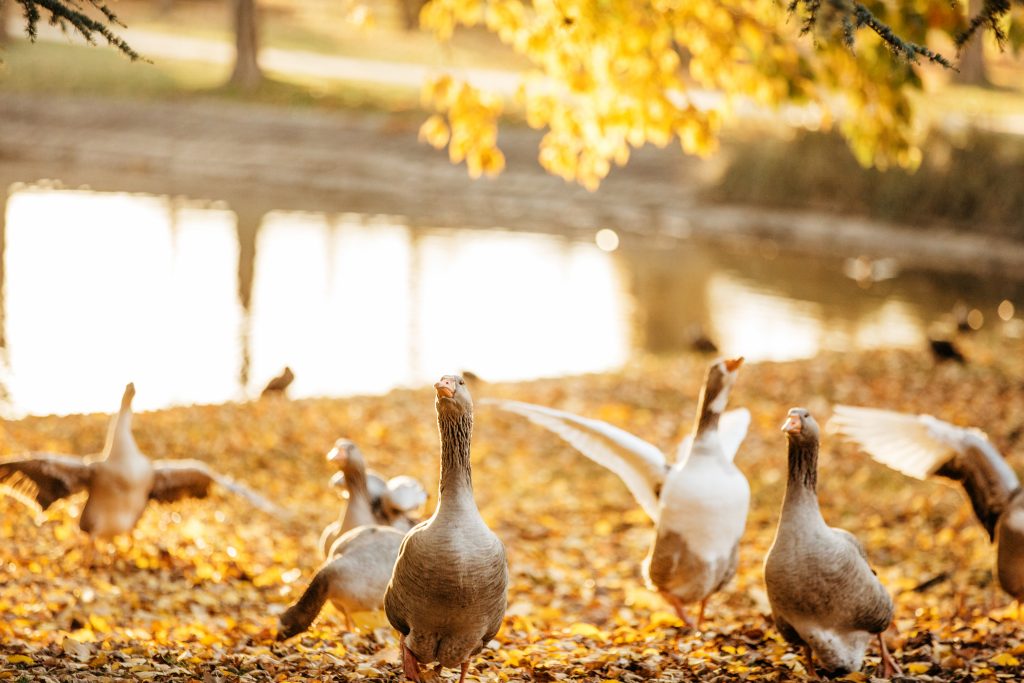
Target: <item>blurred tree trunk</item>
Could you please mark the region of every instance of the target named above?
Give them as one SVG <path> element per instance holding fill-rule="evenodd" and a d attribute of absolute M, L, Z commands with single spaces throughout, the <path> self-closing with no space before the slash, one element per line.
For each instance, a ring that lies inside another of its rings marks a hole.
<path fill-rule="evenodd" d="M 419 28 L 419 15 L 421 10 L 428 0 L 398 0 L 402 14 L 404 28 L 409 31 Z"/>
<path fill-rule="evenodd" d="M 959 61 L 957 65 L 958 71 L 953 74 L 953 81 L 960 84 L 980 86 L 985 87 L 991 85 L 987 76 L 983 45 L 983 38 L 986 31 L 979 30 L 961 50 Z M 982 10 L 985 0 L 970 0 L 968 7 L 968 17 L 974 17 Z"/>
<path fill-rule="evenodd" d="M 229 84 L 244 90 L 251 90 L 258 86 L 263 79 L 263 75 L 258 62 L 258 32 L 257 9 L 255 0 L 232 0 L 233 20 L 236 38 L 236 59 L 233 71 L 229 80 Z"/>
<path fill-rule="evenodd" d="M 13 0 L 0 0 L 0 44 L 6 44 L 10 39 L 10 34 L 8 30 L 8 22 L 12 14 L 11 10 L 13 4 Z"/>

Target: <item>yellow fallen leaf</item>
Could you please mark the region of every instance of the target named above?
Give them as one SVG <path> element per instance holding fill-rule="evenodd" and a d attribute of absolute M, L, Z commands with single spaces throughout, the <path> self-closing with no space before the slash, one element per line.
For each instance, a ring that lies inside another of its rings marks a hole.
<path fill-rule="evenodd" d="M 926 672 L 931 669 L 932 665 L 930 662 L 912 662 L 905 665 L 905 669 L 911 674 L 918 675 Z"/>
<path fill-rule="evenodd" d="M 8 664 L 21 664 L 34 665 L 36 661 L 31 657 L 24 655 L 14 655 L 7 657 Z"/>
<path fill-rule="evenodd" d="M 990 659 L 989 661 L 1001 667 L 1015 667 L 1020 665 L 1020 661 L 1018 658 L 1007 652 L 1001 652 Z"/>

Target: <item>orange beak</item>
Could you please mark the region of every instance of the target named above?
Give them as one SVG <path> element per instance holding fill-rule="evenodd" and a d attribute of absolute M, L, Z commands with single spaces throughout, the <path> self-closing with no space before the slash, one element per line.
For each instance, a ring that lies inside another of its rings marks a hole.
<path fill-rule="evenodd" d="M 724 361 L 725 366 L 728 372 L 733 372 L 739 368 L 744 362 L 744 358 L 743 356 L 733 359 L 729 359 Z"/>
<path fill-rule="evenodd" d="M 798 415 L 789 415 L 782 427 L 783 432 L 791 434 L 800 433 L 802 430 L 802 421 Z"/>
<path fill-rule="evenodd" d="M 434 385 L 438 398 L 453 398 L 455 391 L 454 381 L 447 377 L 444 377 Z"/>

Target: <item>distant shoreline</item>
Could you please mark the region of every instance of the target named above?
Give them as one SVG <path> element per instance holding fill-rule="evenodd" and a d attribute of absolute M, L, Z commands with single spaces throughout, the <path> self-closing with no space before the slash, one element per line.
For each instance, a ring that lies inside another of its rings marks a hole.
<path fill-rule="evenodd" d="M 597 229 L 614 228 L 624 239 L 652 245 L 693 238 L 746 248 L 772 243 L 783 251 L 836 256 L 895 257 L 906 267 L 1024 278 L 1024 242 L 994 235 L 943 228 L 922 229 L 855 216 L 750 205 L 710 203 L 700 197 L 710 184 L 707 164 L 673 149 L 638 149 L 626 168 L 617 168 L 595 194 L 545 173 L 536 161 L 538 132 L 512 126 L 503 127 L 499 142 L 508 157 L 508 168 L 499 178 L 473 181 L 443 153 L 417 142 L 418 119 L 408 113 L 332 113 L 210 101 L 150 102 L 0 92 L 0 185 L 54 178 L 70 189 L 86 185 L 94 190 L 150 193 L 242 207 L 249 212 L 297 210 L 405 217 L 411 226 L 494 228 L 562 234 L 588 240 Z"/>

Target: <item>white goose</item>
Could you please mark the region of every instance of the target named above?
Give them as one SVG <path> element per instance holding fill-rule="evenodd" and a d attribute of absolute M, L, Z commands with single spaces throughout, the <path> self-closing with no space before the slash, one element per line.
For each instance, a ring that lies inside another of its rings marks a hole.
<path fill-rule="evenodd" d="M 973 428 L 962 428 L 928 415 L 914 415 L 885 410 L 838 405 L 829 426 L 859 446 L 877 461 L 913 478 L 926 479 L 933 476 L 959 482 L 971 502 L 975 513 L 996 545 L 996 574 L 1001 587 L 1020 604 L 1024 599 L 1024 490 L 1017 475 L 983 432 Z"/>
<path fill-rule="evenodd" d="M 150 501 L 169 502 L 189 497 L 204 498 L 213 484 L 217 484 L 245 498 L 252 504 L 272 514 L 280 514 L 281 510 L 253 491 L 210 469 L 205 463 L 195 460 L 150 461 L 138 448 L 132 434 L 132 400 L 135 394 L 134 384 L 127 384 L 123 395 L 120 410 L 111 421 L 104 450 L 97 456 L 77 457 L 39 453 L 0 460 L 0 480 L 21 480 L 13 487 L 19 491 L 18 500 L 28 500 L 44 510 L 57 500 L 83 490 L 88 490 L 88 497 L 79 520 L 81 530 L 95 537 L 111 537 L 132 531 Z"/>
<path fill-rule="evenodd" d="M 750 497 L 748 481 L 732 461 L 749 427 L 750 413 L 744 408 L 723 413 L 743 358 L 720 360 L 708 366 L 693 432 L 679 444 L 675 465 L 669 466 L 665 455 L 654 445 L 607 423 L 540 406 L 513 401 L 491 400 L 486 402 L 523 416 L 557 434 L 589 458 L 617 474 L 656 525 L 657 534 L 642 568 L 648 586 L 662 595 L 687 625 L 700 628 L 707 600 L 735 575 L 738 558 L 738 545 L 746 524 Z M 686 604 L 700 603 L 696 624 L 685 610 Z"/>

